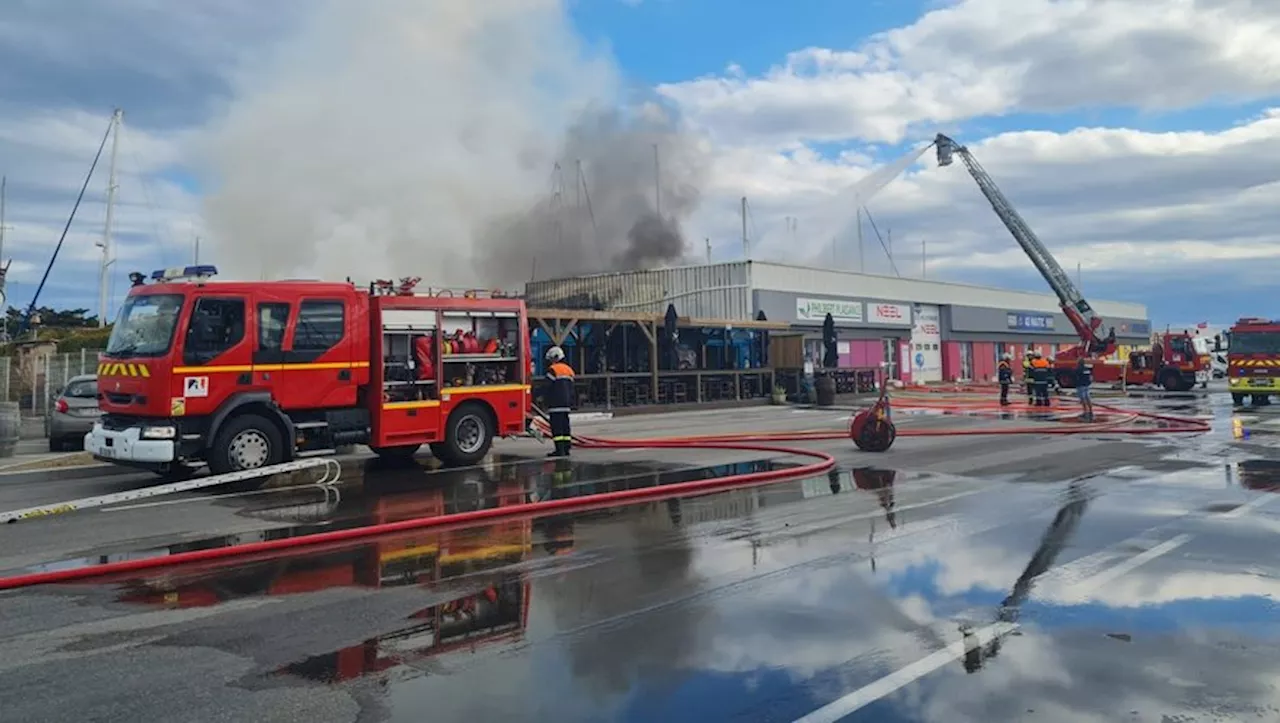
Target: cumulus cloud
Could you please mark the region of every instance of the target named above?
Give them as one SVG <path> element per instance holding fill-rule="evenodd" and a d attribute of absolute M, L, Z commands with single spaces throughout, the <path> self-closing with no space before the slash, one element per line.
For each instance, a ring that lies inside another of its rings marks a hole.
<path fill-rule="evenodd" d="M 1246 0 L 1182 0 L 1165 4 L 1157 17 L 1147 3 L 1130 0 L 965 0 L 928 12 L 911 25 L 881 33 L 854 49 L 805 48 L 796 51 L 761 77 L 706 77 L 659 87 L 728 142 L 792 143 L 794 139 L 900 141 L 910 133 L 975 118 L 1019 112 L 1119 106 L 1158 110 L 1191 106 L 1213 100 L 1236 101 L 1268 98 L 1280 93 L 1280 50 L 1270 40 L 1280 29 L 1280 6 Z"/>
<path fill-rule="evenodd" d="M 1174 278 L 1182 272 L 1236 280 L 1243 287 L 1270 282 L 1256 271 L 1258 262 L 1275 259 L 1276 202 L 1280 199 L 1280 112 L 1272 111 L 1219 132 L 1194 131 L 1153 133 L 1121 128 L 1080 128 L 1067 133 L 1016 131 L 985 138 L 957 139 L 967 144 L 1064 267 L 1080 266 L 1101 298 L 1151 300 L 1132 271 Z M 930 154 L 867 203 L 882 236 L 892 232 L 894 258 L 903 275 L 972 280 L 1041 290 L 1045 287 L 961 165 L 937 169 Z M 756 229 L 751 247 L 756 258 L 831 263 L 846 269 L 859 269 L 857 238 L 845 228 L 855 216 L 855 206 L 837 192 L 873 172 L 865 159 L 830 160 L 809 152 L 782 152 L 747 145 L 722 154 L 713 190 L 723 199 L 739 188 L 750 198 Z M 698 219 L 726 253 L 732 253 L 741 228 L 731 199 L 709 206 Z M 893 273 L 870 224 L 864 220 L 863 245 L 866 271 Z M 798 217 L 802 234 L 789 233 L 782 219 Z M 922 242 L 926 242 L 927 272 L 921 272 Z"/>

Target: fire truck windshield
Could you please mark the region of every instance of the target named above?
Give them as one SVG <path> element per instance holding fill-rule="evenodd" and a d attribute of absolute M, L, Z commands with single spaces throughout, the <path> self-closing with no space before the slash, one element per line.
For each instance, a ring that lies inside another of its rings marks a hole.
<path fill-rule="evenodd" d="M 1237 329 L 1231 336 L 1229 350 L 1231 354 L 1280 354 L 1280 332 L 1254 332 Z"/>
<path fill-rule="evenodd" d="M 141 294 L 127 297 L 107 343 L 106 354 L 113 357 L 160 356 L 169 350 L 179 318 L 183 299 L 182 295 L 168 294 Z"/>

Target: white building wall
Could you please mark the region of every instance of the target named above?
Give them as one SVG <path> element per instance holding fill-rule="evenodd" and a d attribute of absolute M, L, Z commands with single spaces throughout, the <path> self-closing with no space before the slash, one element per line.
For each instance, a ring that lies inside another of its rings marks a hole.
<path fill-rule="evenodd" d="M 942 343 L 940 309 L 938 305 L 924 304 L 917 304 L 913 310 L 913 326 L 911 334 L 911 380 L 916 383 L 942 381 L 942 356 L 941 349 Z"/>
<path fill-rule="evenodd" d="M 1061 310 L 1054 295 L 996 289 L 965 284 L 817 269 L 775 263 L 754 261 L 750 263 L 750 284 L 755 289 L 849 297 L 900 300 L 926 304 L 981 306 L 1023 311 L 1052 313 Z M 1095 309 L 1104 319 L 1108 317 L 1148 319 L 1146 305 L 1121 302 L 1091 301 Z"/>

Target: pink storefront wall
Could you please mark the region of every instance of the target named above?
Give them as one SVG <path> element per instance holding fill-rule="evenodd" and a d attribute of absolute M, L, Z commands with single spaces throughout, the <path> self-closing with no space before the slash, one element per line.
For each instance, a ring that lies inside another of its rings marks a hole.
<path fill-rule="evenodd" d="M 971 381 L 989 381 L 995 379 L 996 373 L 995 342 L 971 342 L 972 360 Z M 963 378 L 962 353 L 961 345 L 965 342 L 944 342 L 942 347 L 943 355 L 943 379 L 953 381 Z"/>
<path fill-rule="evenodd" d="M 863 368 L 878 367 L 884 361 L 883 346 L 879 340 L 853 340 L 848 342 L 849 346 L 849 353 L 839 355 L 839 363 L 842 368 Z"/>
<path fill-rule="evenodd" d="M 972 344 L 973 350 L 973 367 L 974 379 L 980 381 L 988 381 L 996 379 L 996 345 L 992 342 L 975 342 Z"/>
<path fill-rule="evenodd" d="M 942 347 L 942 375 L 944 380 L 953 381 L 959 378 L 961 374 L 961 367 L 960 342 L 943 342 Z"/>

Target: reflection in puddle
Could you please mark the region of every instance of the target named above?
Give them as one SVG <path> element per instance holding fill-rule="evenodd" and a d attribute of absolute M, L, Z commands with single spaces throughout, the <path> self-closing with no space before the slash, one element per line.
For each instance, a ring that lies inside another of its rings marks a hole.
<path fill-rule="evenodd" d="M 1251 490 L 1268 491 L 1280 491 L 1280 461 L 1260 459 L 1240 461 L 1235 465 L 1234 474 L 1240 486 Z M 1233 471 L 1229 464 L 1226 470 L 1230 482 Z"/>
<path fill-rule="evenodd" d="M 798 465 L 767 460 L 693 468 L 661 463 L 584 463 L 575 460 L 494 456 L 481 466 L 439 471 L 426 464 L 387 465 L 374 462 L 360 467 L 345 482 L 359 488 L 344 491 L 339 498 L 322 489 L 294 491 L 275 497 L 260 496 L 227 502 L 241 505 L 241 515 L 282 524 L 270 529 L 192 540 L 144 549 L 119 551 L 92 557 L 46 563 L 25 568 L 30 572 L 87 567 L 142 557 L 161 557 L 186 552 L 226 547 L 405 520 L 448 515 L 510 505 L 661 486 L 725 476 L 791 468 Z"/>

